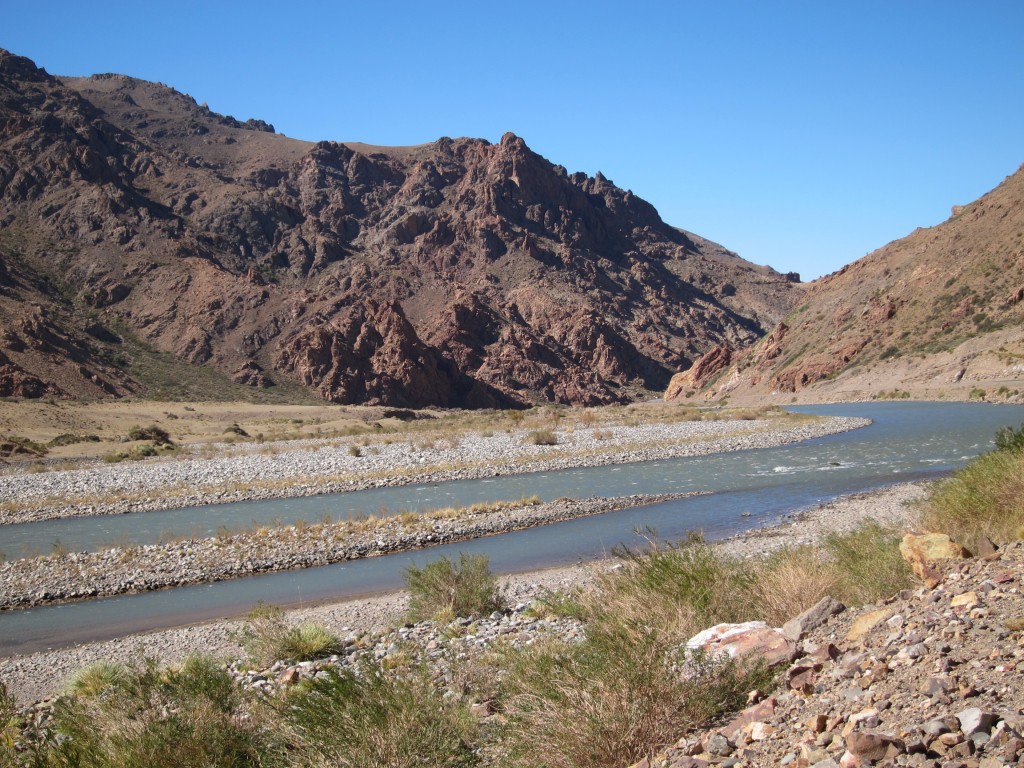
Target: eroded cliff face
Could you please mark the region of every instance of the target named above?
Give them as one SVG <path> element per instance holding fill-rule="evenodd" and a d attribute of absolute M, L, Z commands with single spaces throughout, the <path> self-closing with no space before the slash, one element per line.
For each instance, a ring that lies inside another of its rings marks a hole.
<path fill-rule="evenodd" d="M 237 381 L 260 387 L 290 379 L 335 402 L 454 406 L 506 406 L 542 401 L 588 404 L 616 402 L 665 387 L 671 375 L 716 345 L 739 349 L 755 341 L 790 309 L 801 290 L 791 277 L 747 263 L 719 246 L 663 223 L 652 206 L 602 177 L 568 172 L 532 152 L 521 138 L 507 133 L 497 145 L 478 139 L 442 139 L 429 145 L 391 148 L 329 142 L 305 143 L 277 135 L 267 123 L 223 117 L 168 87 L 117 75 L 54 79 L 25 59 L 2 52 L 0 63 L 0 260 L 7 276 L 0 303 L 3 328 L 15 328 L 41 306 L 66 340 L 65 352 L 33 357 L 0 339 L 0 394 L 123 394 L 145 387 L 111 362 L 114 326 L 190 364 L 214 366 Z"/>

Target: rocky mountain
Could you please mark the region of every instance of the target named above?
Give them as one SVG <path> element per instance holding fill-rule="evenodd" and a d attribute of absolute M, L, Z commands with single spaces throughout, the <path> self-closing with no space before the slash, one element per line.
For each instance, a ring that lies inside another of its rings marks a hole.
<path fill-rule="evenodd" d="M 65 397 L 142 392 L 149 386 L 134 355 L 141 346 L 173 355 L 184 364 L 217 369 L 242 384 L 263 388 L 295 381 L 330 402 L 452 406 L 512 406 L 540 401 L 586 404 L 620 402 L 665 387 L 671 375 L 717 344 L 739 349 L 755 341 L 798 301 L 802 291 L 797 277 L 750 264 L 714 243 L 665 224 L 651 205 L 603 177 L 569 172 L 532 152 L 521 138 L 507 133 L 497 145 L 479 139 L 448 139 L 410 148 L 287 139 L 265 122 L 224 117 L 169 87 L 118 75 L 54 78 L 25 58 L 2 52 L 0 65 L 0 395 Z"/>
<path fill-rule="evenodd" d="M 801 304 L 753 348 L 739 355 L 731 345 L 721 345 L 673 380 L 667 394 L 670 399 L 715 397 L 832 400 L 883 397 L 1021 399 L 1024 384 L 1024 166 L 995 189 L 970 205 L 954 207 L 950 219 L 934 227 L 918 230 L 809 285 Z"/>

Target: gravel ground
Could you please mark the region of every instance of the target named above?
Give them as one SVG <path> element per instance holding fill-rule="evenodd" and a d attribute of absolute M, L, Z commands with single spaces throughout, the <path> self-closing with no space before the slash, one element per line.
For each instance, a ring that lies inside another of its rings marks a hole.
<path fill-rule="evenodd" d="M 168 664 L 176 663 L 197 650 L 228 658 L 238 657 L 242 649 L 231 639 L 240 626 L 239 621 L 220 621 L 139 635 L 57 651 L 0 659 L 0 678 L 19 701 L 27 703 L 51 696 L 61 690 L 72 671 L 98 660 L 133 661 L 148 656 Z M 794 515 L 780 526 L 756 531 L 722 542 L 727 551 L 742 556 L 752 556 L 782 545 L 810 541 L 831 531 L 848 529 L 867 517 L 894 524 L 908 524 L 913 518 L 913 502 L 924 497 L 928 485 L 916 483 L 895 486 L 879 491 L 845 497 Z M 354 632 L 376 632 L 401 623 L 401 616 L 406 604 L 406 594 L 399 592 L 349 602 L 308 607 L 289 611 L 289 622 L 313 620 L 344 636 Z M 602 560 L 597 562 L 504 577 L 503 581 L 511 603 L 527 602 L 548 590 L 590 584 L 600 569 L 610 567 L 610 561 Z"/>

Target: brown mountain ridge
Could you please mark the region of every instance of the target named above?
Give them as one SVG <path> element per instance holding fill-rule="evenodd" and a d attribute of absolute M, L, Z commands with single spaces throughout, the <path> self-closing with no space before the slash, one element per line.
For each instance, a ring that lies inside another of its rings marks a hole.
<path fill-rule="evenodd" d="M 664 388 L 670 377 L 717 344 L 739 349 L 756 341 L 803 297 L 798 278 L 748 263 L 722 247 L 664 223 L 651 205 L 603 177 L 569 172 L 532 152 L 521 138 L 507 133 L 497 145 L 478 139 L 448 139 L 410 148 L 299 141 L 276 134 L 270 124 L 221 116 L 170 87 L 118 75 L 57 79 L 22 57 L 0 51 L 0 396 L 92 397 L 146 392 L 150 386 L 137 357 L 144 348 L 258 388 L 298 384 L 326 400 L 417 406 L 513 406 L 542 401 L 582 404 L 621 402 Z"/>
<path fill-rule="evenodd" d="M 891 397 L 1021 400 L 1024 384 L 1024 166 L 995 189 L 969 205 L 954 207 L 950 219 L 936 226 L 918 230 L 809 285 L 801 304 L 753 348 L 737 355 L 718 348 L 673 381 L 668 396 L 710 398 L 722 397 L 819 401 Z"/>

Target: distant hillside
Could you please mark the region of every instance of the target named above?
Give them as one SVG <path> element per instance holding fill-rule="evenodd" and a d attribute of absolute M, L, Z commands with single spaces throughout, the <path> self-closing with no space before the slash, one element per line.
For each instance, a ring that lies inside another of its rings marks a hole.
<path fill-rule="evenodd" d="M 932 228 L 920 229 L 811 284 L 801 304 L 760 343 L 742 355 L 721 348 L 673 382 L 670 396 L 712 398 L 728 395 L 740 398 L 776 397 L 780 402 L 890 397 L 1020 399 L 1024 386 L 1024 167 L 991 192 L 967 206 L 956 206 L 950 219 Z"/>
<path fill-rule="evenodd" d="M 479 139 L 447 139 L 414 148 L 301 142 L 276 134 L 268 123 L 221 116 L 169 87 L 118 75 L 55 79 L 26 59 L 0 53 L 0 395 L 76 397 L 174 391 L 174 381 L 197 381 L 194 369 L 215 373 L 181 394 L 212 393 L 222 384 L 267 389 L 296 385 L 330 401 L 445 406 L 510 406 L 540 401 L 586 404 L 621 402 L 665 388 L 670 376 L 719 343 L 741 348 L 756 341 L 802 298 L 796 278 L 748 263 L 720 246 L 665 224 L 651 205 L 603 177 L 568 172 L 534 153 L 512 133 L 495 145 Z"/>

